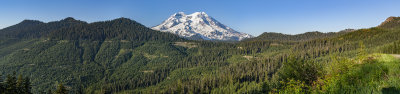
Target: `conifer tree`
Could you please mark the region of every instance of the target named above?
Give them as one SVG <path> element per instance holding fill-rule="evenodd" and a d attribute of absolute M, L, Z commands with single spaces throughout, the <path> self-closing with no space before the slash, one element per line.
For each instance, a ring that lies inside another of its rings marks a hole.
<path fill-rule="evenodd" d="M 62 83 L 60 83 L 57 88 L 55 92 L 55 94 L 68 94 L 68 90 L 64 87 Z"/>
<path fill-rule="evenodd" d="M 183 93 L 183 89 L 182 85 L 181 80 L 178 80 L 177 86 L 176 88 L 176 92 L 174 93 L 179 94 Z"/>
<path fill-rule="evenodd" d="M 32 94 L 31 91 L 31 87 L 32 89 L 30 79 L 29 77 L 25 77 L 24 79 L 22 89 L 23 87 L 23 94 Z"/>
<path fill-rule="evenodd" d="M 84 94 L 83 86 L 81 85 L 79 85 L 76 91 L 76 94 Z"/>
<path fill-rule="evenodd" d="M 20 74 L 17 79 L 16 84 L 16 90 L 18 91 L 15 91 L 19 94 L 22 94 L 23 92 L 23 82 L 24 80 L 21 74 Z"/>
<path fill-rule="evenodd" d="M 269 84 L 268 86 L 267 82 L 263 82 L 261 88 L 262 88 L 261 92 L 264 93 L 268 93 L 269 91 Z"/>
<path fill-rule="evenodd" d="M 363 42 L 362 41 L 360 42 L 359 43 L 358 56 L 361 57 L 365 56 L 366 54 L 365 50 L 365 46 Z"/>

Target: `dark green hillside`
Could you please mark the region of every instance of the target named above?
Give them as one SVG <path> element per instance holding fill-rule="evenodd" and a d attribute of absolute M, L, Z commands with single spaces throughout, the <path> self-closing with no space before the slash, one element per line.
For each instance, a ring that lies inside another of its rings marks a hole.
<path fill-rule="evenodd" d="M 61 40 L 93 40 L 102 41 L 107 39 L 129 40 L 134 41 L 140 41 L 157 40 L 168 41 L 183 40 L 175 35 L 168 33 L 164 33 L 152 30 L 137 22 L 126 18 L 120 18 L 109 21 L 98 22 L 92 23 L 87 23 L 82 21 L 76 20 L 73 18 L 69 17 L 62 20 L 45 23 L 39 21 L 31 20 L 25 20 L 18 24 L 0 30 L 0 35 L 2 39 L 14 39 L 12 38 L 21 39 L 44 38 L 50 39 Z"/>
<path fill-rule="evenodd" d="M 300 34 L 292 35 L 285 34 L 279 33 L 270 32 L 266 32 L 254 38 L 252 38 L 244 40 L 245 41 L 263 40 L 267 40 L 284 41 L 306 41 L 316 39 L 332 37 L 337 36 L 348 32 L 342 31 L 344 32 L 334 32 L 324 33 L 316 31 L 313 32 L 308 32 Z"/>
<path fill-rule="evenodd" d="M 2 38 L 15 38 L 22 39 L 39 38 L 47 35 L 51 32 L 58 30 L 62 28 L 71 28 L 76 26 L 88 24 L 85 22 L 76 20 L 70 17 L 69 17 L 62 20 L 45 23 L 39 21 L 33 20 L 25 20 L 18 24 L 0 30 L 0 36 L 2 36 Z"/>
<path fill-rule="evenodd" d="M 113 20 L 101 22 L 97 22 L 88 24 L 82 24 L 71 27 L 61 28 L 52 32 L 46 36 L 52 39 L 63 40 L 93 40 L 102 41 L 108 39 L 126 40 L 137 41 L 147 41 L 151 40 L 164 41 L 171 41 L 182 40 L 177 36 L 169 33 L 165 33 L 152 30 L 148 28 L 141 24 L 126 18 L 121 18 Z"/>

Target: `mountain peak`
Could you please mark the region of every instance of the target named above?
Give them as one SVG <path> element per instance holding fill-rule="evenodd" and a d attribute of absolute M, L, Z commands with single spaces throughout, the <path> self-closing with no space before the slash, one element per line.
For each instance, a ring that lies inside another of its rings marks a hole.
<path fill-rule="evenodd" d="M 30 20 L 26 19 L 21 22 L 19 23 L 22 24 L 27 24 L 30 23 L 28 24 L 33 23 L 43 23 L 43 22 L 36 20 Z"/>
<path fill-rule="evenodd" d="M 58 22 L 71 24 L 78 24 L 85 23 L 86 25 L 87 22 L 79 20 L 77 20 L 72 17 L 69 17 L 65 18 L 59 21 L 55 21 Z"/>
<path fill-rule="evenodd" d="M 400 18 L 400 17 L 396 17 L 392 16 L 390 17 L 388 17 L 385 21 L 385 22 L 389 22 L 395 20 L 393 19 L 397 19 Z"/>
<path fill-rule="evenodd" d="M 121 17 L 113 20 L 111 21 L 124 21 L 129 22 L 134 21 L 128 18 L 122 17 Z"/>
<path fill-rule="evenodd" d="M 163 32 L 168 32 L 176 34 L 182 37 L 185 37 L 191 39 L 196 39 L 213 40 L 234 41 L 238 41 L 243 39 L 252 37 L 251 35 L 239 32 L 236 31 L 222 24 L 204 12 L 195 12 L 191 14 L 187 15 L 183 12 L 179 12 L 172 15 L 166 20 L 161 23 L 161 24 L 154 27 L 151 29 L 158 30 L 159 30 Z"/>
<path fill-rule="evenodd" d="M 174 14 L 171 16 L 177 17 L 181 17 L 187 15 L 183 12 L 179 12 Z"/>
<path fill-rule="evenodd" d="M 209 16 L 204 12 L 195 12 L 190 15 L 199 16 Z"/>
<path fill-rule="evenodd" d="M 385 21 L 381 23 L 378 27 L 383 27 L 387 28 L 396 27 L 400 25 L 400 17 L 396 17 L 392 16 L 390 17 L 388 17 Z"/>

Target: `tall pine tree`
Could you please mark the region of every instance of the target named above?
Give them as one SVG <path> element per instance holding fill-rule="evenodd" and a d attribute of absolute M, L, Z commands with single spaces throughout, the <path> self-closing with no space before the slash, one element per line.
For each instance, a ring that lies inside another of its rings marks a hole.
<path fill-rule="evenodd" d="M 55 94 L 68 94 L 68 90 L 66 89 L 62 83 L 61 82 L 58 86 L 56 92 L 55 90 Z"/>
<path fill-rule="evenodd" d="M 3 82 L 2 75 L 0 73 L 0 94 L 3 94 L 5 91 L 5 86 Z"/>
<path fill-rule="evenodd" d="M 8 75 L 6 81 L 6 89 L 5 94 L 18 94 L 17 92 L 16 83 L 17 85 L 16 80 L 17 80 L 15 76 L 16 75 L 15 72 L 11 75 Z"/>
<path fill-rule="evenodd" d="M 16 82 L 16 90 L 17 88 L 16 92 L 19 94 L 23 94 L 23 83 L 24 79 L 23 79 L 22 75 L 19 75 Z"/>

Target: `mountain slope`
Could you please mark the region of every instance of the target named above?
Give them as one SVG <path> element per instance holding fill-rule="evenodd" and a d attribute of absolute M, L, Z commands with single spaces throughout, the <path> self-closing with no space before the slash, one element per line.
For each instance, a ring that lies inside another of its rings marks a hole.
<path fill-rule="evenodd" d="M 231 28 L 224 25 L 205 13 L 206 12 L 196 12 L 192 14 L 188 15 L 187 15 L 182 12 L 178 12 L 180 13 L 176 13 L 171 16 L 166 20 L 159 25 L 152 27 L 152 29 L 157 30 L 159 30 L 163 32 L 169 32 L 184 37 L 191 39 L 195 39 L 214 40 L 222 40 L 226 41 L 228 40 L 232 41 L 237 41 L 252 37 L 251 35 L 239 32 L 236 31 Z"/>
<path fill-rule="evenodd" d="M 135 21 L 125 18 L 119 18 L 110 21 L 98 22 L 88 24 L 84 24 L 72 27 L 65 28 L 61 28 L 52 32 L 48 33 L 48 37 L 52 39 L 71 40 L 80 40 L 78 39 L 87 40 L 97 40 L 116 39 L 120 40 L 141 41 L 151 41 L 149 40 L 158 41 L 169 41 L 182 40 L 182 39 L 175 35 L 167 33 L 161 32 L 156 31 L 148 28 L 141 24 Z"/>

